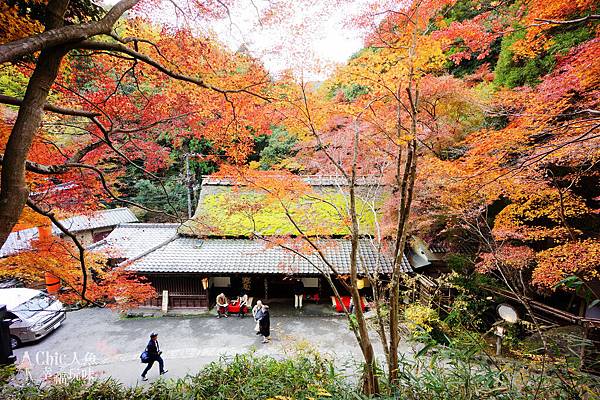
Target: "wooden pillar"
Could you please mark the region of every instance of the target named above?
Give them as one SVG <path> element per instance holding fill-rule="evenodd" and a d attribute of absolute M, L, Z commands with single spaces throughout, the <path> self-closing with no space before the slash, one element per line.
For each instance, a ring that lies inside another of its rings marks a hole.
<path fill-rule="evenodd" d="M 268 300 L 268 280 L 265 276 L 264 281 L 264 296 L 265 300 Z"/>
<path fill-rule="evenodd" d="M 168 305 L 169 301 L 168 290 L 163 290 L 162 293 L 162 312 L 166 313 L 168 310 Z"/>
<path fill-rule="evenodd" d="M 324 298 L 323 296 L 322 283 L 322 279 L 319 275 L 318 279 L 318 283 L 317 292 L 320 300 Z"/>

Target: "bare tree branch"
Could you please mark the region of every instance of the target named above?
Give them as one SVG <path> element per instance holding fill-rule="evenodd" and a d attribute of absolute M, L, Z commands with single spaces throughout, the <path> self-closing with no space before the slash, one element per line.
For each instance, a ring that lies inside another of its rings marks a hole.
<path fill-rule="evenodd" d="M 100 113 L 93 112 L 84 110 L 79 110 L 61 107 L 46 103 L 43 108 L 44 110 L 59 114 L 73 116 L 79 116 L 88 118 L 92 118 L 100 116 Z M 17 98 L 5 95 L 0 94 L 0 103 L 9 105 L 18 106 L 22 105 L 22 100 Z"/>
<path fill-rule="evenodd" d="M 76 236 L 76 235 L 69 231 L 56 217 L 53 212 L 44 210 L 43 208 L 32 200 L 28 198 L 27 204 L 32 210 L 41 215 L 48 217 L 56 227 L 73 241 L 78 250 L 78 258 L 82 275 L 82 289 L 78 294 L 86 303 L 100 306 L 100 305 L 86 298 L 86 295 L 88 278 L 87 271 L 87 267 L 85 261 L 85 249 Z"/>
<path fill-rule="evenodd" d="M 535 21 L 541 22 L 545 24 L 568 25 L 571 24 L 575 24 L 592 20 L 596 20 L 600 19 L 600 15 L 598 14 L 591 14 L 577 19 L 569 20 L 563 20 L 541 19 L 535 19 Z"/>

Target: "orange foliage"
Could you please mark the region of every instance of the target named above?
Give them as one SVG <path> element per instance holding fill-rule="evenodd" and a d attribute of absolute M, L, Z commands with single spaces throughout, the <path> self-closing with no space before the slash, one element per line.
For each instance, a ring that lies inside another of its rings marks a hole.
<path fill-rule="evenodd" d="M 588 239 L 582 241 L 572 242 L 543 251 L 537 254 L 537 267 L 533 270 L 532 283 L 537 285 L 546 289 L 556 289 L 556 286 L 564 279 L 570 276 L 576 276 L 585 281 L 600 280 L 600 242 L 593 239 Z"/>
<path fill-rule="evenodd" d="M 38 21 L 32 19 L 27 15 L 21 15 L 16 4 L 11 6 L 7 1 L 2 1 L 0 4 L 0 44 L 23 38 L 30 35 L 42 32 L 43 28 L 42 24 Z M 47 3 L 47 0 L 29 0 L 33 4 L 43 4 Z"/>
<path fill-rule="evenodd" d="M 24 251 L 12 256 L 0 259 L 0 277 L 16 277 L 31 282 L 42 282 L 47 271 L 60 279 L 66 291 L 59 295 L 60 299 L 69 304 L 80 302 L 83 280 L 78 251 L 70 240 L 53 237 L 48 241 L 33 241 L 31 250 Z M 106 304 L 110 307 L 121 309 L 131 308 L 142 304 L 148 299 L 155 295 L 155 291 L 150 284 L 134 274 L 121 268 L 106 268 L 106 260 L 98 253 L 85 252 L 85 259 L 87 270 L 88 282 L 86 288 L 86 298 L 92 301 Z"/>
<path fill-rule="evenodd" d="M 561 0 L 531 0 L 526 3 L 527 10 L 525 15 L 520 22 L 527 30 L 525 38 L 513 44 L 512 49 L 517 56 L 526 57 L 534 57 L 552 44 L 552 36 L 548 33 L 557 25 L 548 23 L 543 20 L 572 20 L 592 14 L 597 10 L 597 1 L 593 0 L 579 0 L 575 1 Z"/>

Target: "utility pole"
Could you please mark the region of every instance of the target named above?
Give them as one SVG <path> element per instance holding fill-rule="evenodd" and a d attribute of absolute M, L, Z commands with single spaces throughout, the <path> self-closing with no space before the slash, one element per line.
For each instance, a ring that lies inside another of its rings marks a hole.
<path fill-rule="evenodd" d="M 204 155 L 200 153 L 184 153 L 185 161 L 185 168 L 187 196 L 188 214 L 188 218 L 192 218 L 194 212 L 193 201 L 193 191 L 192 176 L 190 166 L 190 157 L 203 157 Z"/>
<path fill-rule="evenodd" d="M 189 161 L 189 157 L 190 153 L 186 153 L 185 156 L 185 164 L 186 182 L 187 196 L 188 214 L 188 218 L 192 218 L 192 198 L 191 177 Z"/>

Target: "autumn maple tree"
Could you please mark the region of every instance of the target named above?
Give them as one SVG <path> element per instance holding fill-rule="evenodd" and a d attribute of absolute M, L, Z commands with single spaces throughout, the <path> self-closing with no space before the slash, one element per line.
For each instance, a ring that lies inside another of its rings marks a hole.
<path fill-rule="evenodd" d="M 547 293 L 568 288 L 564 281 L 576 277 L 589 292 L 586 296 L 590 301 L 599 296 L 588 283 L 597 280 L 598 261 L 593 255 L 597 246 L 598 184 L 598 63 L 593 55 L 598 51 L 597 28 L 594 24 L 596 7 L 588 2 L 567 3 L 558 1 L 517 3 L 507 9 L 500 3 L 479 14 L 478 23 L 484 21 L 475 41 L 473 35 L 464 33 L 463 28 L 472 22 L 468 20 L 448 23 L 442 20 L 439 25 L 449 27 L 431 34 L 440 38 L 457 68 L 471 62 L 471 69 L 484 66 L 487 54 L 477 47 L 478 43 L 502 41 L 494 74 L 486 80 L 477 72 L 464 78 L 477 79 L 485 124 L 454 143 L 451 148 L 457 155 L 443 159 L 430 158 L 425 167 L 431 182 L 427 185 L 443 196 L 428 208 L 430 216 L 443 215 L 447 218 L 446 232 L 466 230 L 467 234 L 481 239 L 480 271 L 501 274 L 508 286 L 522 294 Z"/>
<path fill-rule="evenodd" d="M 30 218 L 35 212 L 49 218 L 56 224 L 57 217 L 92 211 L 102 202 L 133 203 L 119 194 L 118 181 L 127 168 L 132 168 L 162 186 L 167 205 L 163 210 L 154 210 L 182 220 L 170 203 L 159 173 L 172 164 L 170 149 L 178 148 L 183 141 L 195 138 L 210 142 L 215 155 L 242 163 L 253 150 L 254 137 L 268 128 L 264 107 L 268 99 L 259 94 L 270 81 L 261 65 L 244 53 L 232 54 L 212 38 L 194 36 L 185 27 L 158 27 L 142 17 L 158 5 L 154 2 L 120 1 L 107 11 L 90 2 L 50 1 L 23 1 L 3 6 L 2 17 L 11 23 L 0 40 L 0 61 L 7 72 L 2 74 L 15 89 L 0 95 L 0 103 L 11 106 L 4 109 L 0 140 L 0 159 L 2 163 L 0 194 L 0 244 L 4 242 L 16 223 L 19 228 L 39 225 L 41 218 Z M 225 15 L 228 4 L 221 2 L 186 6 L 196 21 Z M 87 270 L 84 253 L 76 238 L 70 237 L 78 249 L 84 284 L 79 293 L 86 299 Z M 120 19 L 130 9 L 136 16 Z M 64 190 L 53 189 L 62 183 Z M 23 212 L 26 203 L 31 211 Z"/>

